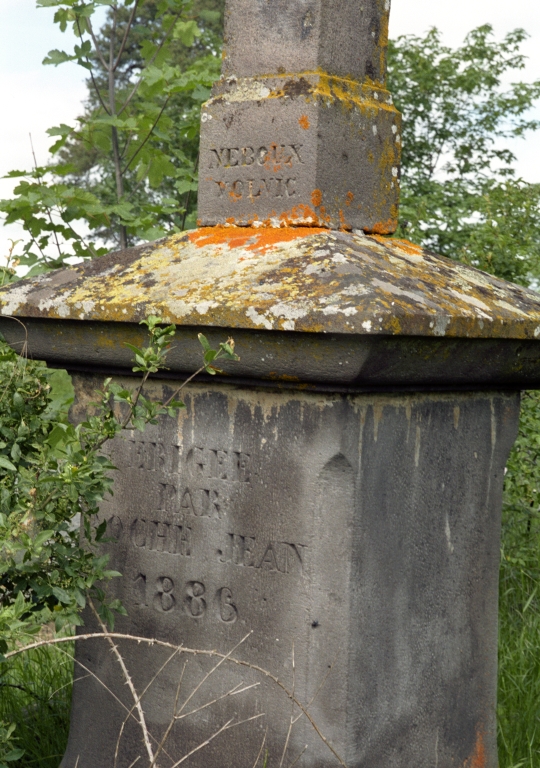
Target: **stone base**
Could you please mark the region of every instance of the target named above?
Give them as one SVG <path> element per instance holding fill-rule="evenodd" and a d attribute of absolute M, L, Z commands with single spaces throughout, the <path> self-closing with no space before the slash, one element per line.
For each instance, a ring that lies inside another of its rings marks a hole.
<path fill-rule="evenodd" d="M 211 673 L 221 657 L 180 653 L 170 660 L 171 650 L 122 641 L 118 643 L 139 694 L 150 685 L 141 702 L 155 749 L 172 718 L 178 689 L 178 719 L 156 764 L 168 768 L 215 735 L 186 761 L 190 768 L 250 768 L 254 766 L 316 768 L 339 765 L 362 768 L 457 768 L 466 765 L 497 767 L 495 716 L 500 508 L 505 462 L 518 425 L 519 396 L 501 393 L 337 396 L 243 389 L 217 383 L 190 387 L 186 410 L 178 418 L 115 441 L 111 452 L 118 469 L 114 498 L 102 506 L 112 537 L 110 565 L 124 574 L 112 584 L 129 614 L 117 622 L 117 631 L 163 640 L 190 648 L 233 655 Z M 78 643 L 70 738 L 62 768 L 89 768 L 148 764 L 138 724 L 130 717 L 120 737 L 122 724 L 133 702 L 108 645 L 101 640 Z M 95 377 L 76 376 L 80 407 L 94 397 Z M 290 699 L 283 687 L 305 707 L 317 729 Z"/>
<path fill-rule="evenodd" d="M 250 78 L 222 80 L 214 89 L 214 97 L 203 106 L 202 117 L 198 209 L 199 225 L 206 226 L 222 224 L 277 226 L 319 226 L 346 230 L 357 229 L 380 234 L 390 233 L 396 230 L 399 190 L 400 116 L 385 90 L 326 75 L 306 73 L 301 75 L 254 79 Z"/>

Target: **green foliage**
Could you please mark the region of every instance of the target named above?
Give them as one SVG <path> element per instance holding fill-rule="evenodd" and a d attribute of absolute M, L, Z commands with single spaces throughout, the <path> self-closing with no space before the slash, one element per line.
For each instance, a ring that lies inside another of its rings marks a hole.
<path fill-rule="evenodd" d="M 206 8 L 207 21 L 194 19 L 194 0 L 131 0 L 121 5 L 93 0 L 82 3 L 75 0 L 37 0 L 38 6 L 56 7 L 55 21 L 63 31 L 72 31 L 76 41 L 71 51 L 51 50 L 43 63 L 55 66 L 74 61 L 89 74 L 90 97 L 84 113 L 73 126 L 59 125 L 47 131 L 53 140 L 50 164 L 27 171 L 13 171 L 8 176 L 19 180 L 12 199 L 0 201 L 0 208 L 6 223 L 19 222 L 27 234 L 19 260 L 33 274 L 64 265 L 69 258 L 90 258 L 101 255 L 115 245 L 125 248 L 131 242 L 151 240 L 182 229 L 194 219 L 187 217 L 197 190 L 196 167 L 200 107 L 219 71 L 219 61 L 215 54 L 216 35 L 212 33 L 220 12 Z M 102 5 L 108 5 L 107 21 L 101 31 L 94 31 L 93 16 Z"/>
<path fill-rule="evenodd" d="M 108 379 L 96 394 L 97 400 L 83 422 L 73 425 L 68 419 L 68 410 L 75 397 L 69 376 L 63 371 L 52 371 L 42 362 L 32 361 L 19 356 L 0 338 L 0 676 L 2 672 L 2 655 L 11 646 L 38 632 L 42 625 L 54 619 L 56 630 L 81 623 L 80 614 L 90 596 L 96 601 L 101 619 L 114 626 L 114 612 L 126 613 L 118 600 L 107 600 L 106 582 L 120 574 L 107 568 L 108 556 L 99 554 L 98 547 L 106 532 L 106 522 L 98 522 L 99 504 L 112 489 L 114 466 L 102 451 L 104 444 L 125 430 L 144 430 L 147 424 L 157 424 L 161 417 L 173 417 L 185 405 L 179 396 L 187 381 L 164 402 L 153 400 L 142 394 L 149 375 L 166 367 L 166 359 L 175 331 L 175 325 L 161 327 L 159 317 L 151 316 L 142 323 L 148 328 L 149 345 L 141 348 L 128 344 L 134 355 L 133 371 L 142 375 L 140 383 L 135 389 L 127 389 Z M 220 359 L 238 360 L 232 338 L 213 349 L 203 335 L 199 334 L 202 350 L 202 366 L 188 380 L 203 371 L 214 374 L 219 370 L 214 364 Z M 2 713 L 0 709 L 0 760 L 15 760 L 13 726 L 1 723 Z M 78 518 L 84 535 L 80 535 Z"/>
<path fill-rule="evenodd" d="M 501 768 L 537 768 L 540 751 L 540 656 L 538 652 L 540 640 L 540 392 L 524 393 L 519 435 L 509 459 L 505 481 L 500 596 L 499 688 L 498 699 L 499 747 Z"/>
<path fill-rule="evenodd" d="M 444 255 L 464 261 L 504 278 L 527 284 L 540 275 L 540 184 L 530 184 L 515 177 L 513 153 L 505 146 L 505 141 L 538 129 L 538 121 L 530 118 L 529 112 L 540 96 L 540 80 L 530 84 L 519 82 L 504 87 L 502 83 L 510 73 L 523 68 L 525 60 L 519 49 L 527 34 L 518 28 L 499 42 L 494 39 L 491 26 L 485 25 L 470 32 L 461 48 L 452 49 L 443 45 L 439 31 L 433 29 L 424 37 L 404 36 L 391 43 L 389 50 L 389 87 L 404 118 L 402 142 L 403 148 L 402 189 L 399 236 L 408 238 Z"/>
<path fill-rule="evenodd" d="M 142 393 L 149 375 L 165 367 L 166 356 L 175 332 L 175 326 L 160 327 L 159 318 L 151 316 L 145 321 L 150 337 L 149 346 L 141 348 L 129 345 L 135 355 L 133 371 L 143 374 L 139 386 L 130 391 L 107 378 L 92 411 L 81 424 L 71 424 L 67 418 L 67 409 L 74 397 L 66 372 L 50 371 L 44 363 L 22 359 L 0 340 L 0 521 L 0 653 L 22 635 L 34 632 L 54 617 L 58 629 L 67 624 L 80 624 L 79 615 L 90 593 L 100 604 L 102 618 L 112 624 L 114 610 L 123 610 L 117 602 L 107 603 L 101 583 L 119 574 L 107 569 L 107 558 L 98 555 L 95 548 L 105 533 L 105 524 L 95 525 L 99 505 L 111 488 L 114 467 L 101 451 L 104 444 L 125 429 L 144 430 L 146 424 L 156 424 L 160 417 L 175 415 L 185 405 L 178 397 L 182 387 L 165 402 L 152 400 Z M 232 339 L 213 350 L 201 333 L 204 361 L 199 371 L 216 372 L 215 362 L 220 358 L 237 359 Z M 86 539 L 82 543 L 72 521 L 79 515 Z"/>
<path fill-rule="evenodd" d="M 8 768 L 30 768 L 35 765 L 44 768 L 57 768 L 62 757 L 67 743 L 73 675 L 73 644 L 64 644 L 60 646 L 46 646 L 26 652 L 24 656 L 16 657 L 0 665 L 0 719 L 10 723 L 12 748 L 0 761 L 0 768 L 7 762 Z M 5 743 L 0 724 L 0 746 Z"/>

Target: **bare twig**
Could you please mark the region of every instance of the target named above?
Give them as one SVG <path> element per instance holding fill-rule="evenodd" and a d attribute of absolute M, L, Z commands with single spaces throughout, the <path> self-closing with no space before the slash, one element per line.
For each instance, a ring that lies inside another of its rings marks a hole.
<path fill-rule="evenodd" d="M 286 738 L 284 745 L 279 767 L 282 768 L 283 764 L 286 754 L 292 730 L 293 726 L 296 721 L 294 717 L 294 713 L 295 705 L 294 701 L 295 695 L 295 685 L 296 681 L 295 670 L 295 663 L 294 642 L 293 640 L 292 649 L 292 678 L 293 676 L 292 685 L 292 708 L 291 715 Z"/>
<path fill-rule="evenodd" d="M 203 365 L 184 382 L 168 399 L 164 404 L 164 407 L 167 407 L 180 393 L 185 387 L 188 384 L 197 376 L 205 370 L 207 366 Z"/>
<path fill-rule="evenodd" d="M 333 661 L 329 666 L 327 671 L 311 699 L 306 706 L 306 710 L 310 708 L 316 699 L 323 687 L 326 681 L 331 673 L 334 666 L 341 652 L 340 649 L 335 657 Z M 302 717 L 303 713 L 301 712 L 296 718 L 294 722 L 296 722 Z"/>
<path fill-rule="evenodd" d="M 90 597 L 88 603 L 110 645 L 112 650 L 120 665 L 126 682 L 132 694 L 138 714 L 144 742 L 150 762 L 152 763 L 154 758 L 153 748 L 150 742 L 148 731 L 144 714 L 138 695 L 128 671 L 123 658 L 119 651 L 117 646 L 109 635 L 107 628 L 96 609 Z"/>
<path fill-rule="evenodd" d="M 128 36 L 132 26 L 137 8 L 140 0 L 135 0 L 133 8 L 127 23 L 125 32 L 121 43 L 120 48 L 115 61 L 113 65 L 113 72 L 117 69 L 119 65 L 121 57 L 124 51 Z"/>
<path fill-rule="evenodd" d="M 232 718 L 207 739 L 203 742 L 199 744 L 175 763 L 171 768 L 176 768 L 195 753 L 207 745 L 221 733 L 231 728 L 236 727 L 264 716 L 264 714 L 259 714 L 233 724 Z"/>
<path fill-rule="evenodd" d="M 108 72 L 108 66 L 99 46 L 92 26 L 90 18 L 86 18 L 86 24 L 93 43 L 95 51 L 104 69 Z M 78 23 L 79 32 L 80 32 L 80 28 Z"/>
<path fill-rule="evenodd" d="M 126 164 L 122 170 L 122 174 L 126 172 L 136 157 L 143 148 L 152 135 L 170 99 L 170 93 L 166 99 L 157 117 L 147 135 Z"/>
<path fill-rule="evenodd" d="M 93 678 L 96 682 L 104 688 L 127 713 L 131 712 L 131 716 L 136 723 L 139 724 L 137 717 L 133 714 L 133 710 L 130 711 L 127 706 L 104 682 L 100 677 L 76 657 L 75 658 L 62 649 L 57 649 L 68 657 L 89 674 L 79 679 L 84 679 L 89 676 Z M 43 641 L 42 645 L 53 643 L 53 640 Z M 157 739 L 149 733 L 150 738 L 157 744 Z M 100 633 L 94 636 L 100 638 L 106 637 Z M 168 754 L 166 750 L 163 750 L 169 759 L 172 760 L 172 757 Z M 78 639 L 76 636 L 67 639 L 72 641 Z"/>
<path fill-rule="evenodd" d="M 175 720 L 180 720 L 197 713 L 222 700 L 230 696 L 237 695 L 260 685 L 258 682 L 242 688 L 239 687 L 244 684 L 242 682 L 224 694 L 186 713 L 175 716 Z"/>
<path fill-rule="evenodd" d="M 89 70 L 92 83 L 97 96 L 106 114 L 111 115 L 102 97 L 93 73 L 93 69 L 87 57 L 85 57 L 86 62 L 91 66 Z M 83 40 L 83 36 L 78 17 L 76 17 L 76 22 L 79 36 L 81 40 Z"/>
<path fill-rule="evenodd" d="M 309 745 L 305 745 L 293 762 L 289 764 L 288 768 L 293 768 L 300 759 L 306 750 L 308 746 Z"/>
<path fill-rule="evenodd" d="M 257 672 L 273 682 L 294 702 L 308 720 L 321 740 L 332 753 L 341 766 L 347 768 L 347 765 L 322 732 L 306 708 L 276 676 L 258 665 L 232 657 L 228 654 L 223 654 L 215 650 L 192 649 L 182 646 L 182 653 L 195 656 L 201 656 L 216 657 L 233 664 L 250 669 Z M 21 648 L 16 649 L 5 654 L 6 659 L 43 645 L 55 645 L 67 642 L 80 641 L 101 638 L 122 639 L 175 650 L 178 646 L 165 641 L 139 636 L 130 635 L 126 633 L 110 632 L 104 633 L 89 633 L 66 638 L 55 638 L 47 640 L 37 641 Z"/>
<path fill-rule="evenodd" d="M 181 687 L 187 663 L 185 661 L 178 684 L 173 707 L 173 714 L 168 726 L 159 744 L 155 754 L 154 761 L 150 767 L 153 768 L 161 751 L 164 747 L 164 745 L 175 723 L 175 719 Z"/>
<path fill-rule="evenodd" d="M 264 748 L 266 741 L 268 731 L 268 727 L 267 727 L 264 734 L 260 749 L 259 750 L 258 754 L 252 768 L 257 768 L 258 763 Z"/>
<path fill-rule="evenodd" d="M 184 702 L 178 713 L 180 715 L 187 704 L 195 695 L 213 673 L 226 661 L 239 646 L 243 644 L 248 637 L 252 634 L 253 630 L 251 630 L 235 645 L 227 655 L 223 656 L 220 660 L 210 671 L 206 673 L 202 680 L 198 683 Z"/>
<path fill-rule="evenodd" d="M 49 206 L 45 206 L 45 207 L 49 221 L 53 230 L 54 237 L 60 259 L 62 254 L 62 253 L 58 237 L 58 234 L 54 228 L 54 224 L 52 219 L 52 215 Z M 31 133 L 29 133 L 29 136 L 34 164 L 34 168 L 36 172 L 36 177 L 38 181 L 38 185 L 41 187 L 43 186 L 41 176 L 38 170 L 38 166 L 36 157 Z"/>
<path fill-rule="evenodd" d="M 127 707 L 115 693 L 108 687 L 104 681 L 100 678 L 82 662 L 78 659 L 74 657 L 74 662 L 84 670 L 100 684 L 116 701 L 122 708 L 128 711 Z M 58 650 L 71 657 L 67 652 L 60 648 Z M 133 719 L 138 722 L 136 716 L 132 715 Z M 45 644 L 52 641 L 44 641 L 44 645 Z M 69 638 L 72 640 L 75 638 Z"/>
<path fill-rule="evenodd" d="M 116 768 L 119 751 L 120 742 L 126 725 L 137 705 L 142 699 L 148 690 L 157 678 L 174 657 L 181 651 L 182 646 L 179 646 L 168 658 L 162 665 L 146 686 L 127 714 L 121 726 L 117 740 L 115 751 L 114 768 Z"/>

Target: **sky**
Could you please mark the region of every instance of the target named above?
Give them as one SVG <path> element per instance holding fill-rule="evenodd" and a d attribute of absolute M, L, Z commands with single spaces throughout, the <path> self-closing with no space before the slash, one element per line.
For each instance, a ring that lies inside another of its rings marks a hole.
<path fill-rule="evenodd" d="M 12 169 L 24 169 L 32 166 L 30 133 L 39 164 L 47 162 L 47 148 L 51 142 L 45 129 L 62 122 L 70 124 L 80 111 L 85 94 L 84 71 L 72 63 L 58 67 L 42 66 L 42 60 L 51 48 L 69 48 L 69 42 L 53 23 L 53 9 L 46 8 L 36 9 L 34 0 L 0 0 L 0 177 Z M 434 25 L 442 31 L 444 43 L 457 46 L 469 30 L 484 23 L 492 24 L 498 37 L 517 27 L 522 27 L 531 35 L 523 50 L 529 58 L 526 70 L 519 75 L 520 79 L 529 80 L 540 79 L 540 0 L 451 0 L 392 0 L 390 31 L 392 37 L 412 33 L 421 34 Z M 532 134 L 526 140 L 517 142 L 511 147 L 518 157 L 517 172 L 529 181 L 540 181 L 540 138 Z M 0 259 L 8 252 L 8 238 L 19 238 L 22 232 L 15 226 L 0 228 Z M 13 181 L 0 180 L 0 198 L 9 197 L 13 186 Z"/>

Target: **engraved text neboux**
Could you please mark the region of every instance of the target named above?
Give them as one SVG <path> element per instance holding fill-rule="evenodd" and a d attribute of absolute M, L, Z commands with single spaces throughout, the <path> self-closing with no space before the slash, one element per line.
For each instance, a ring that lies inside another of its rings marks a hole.
<path fill-rule="evenodd" d="M 221 168 L 246 167 L 258 165 L 270 170 L 284 166 L 291 167 L 295 164 L 304 164 L 301 153 L 303 144 L 281 144 L 273 143 L 268 146 L 256 146 L 224 148 L 213 148 L 209 150 L 207 169 Z"/>

